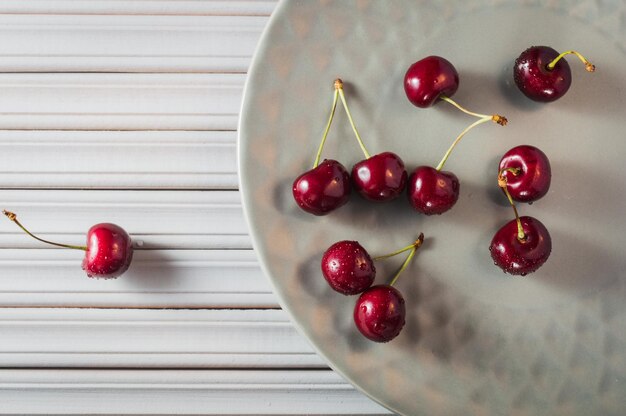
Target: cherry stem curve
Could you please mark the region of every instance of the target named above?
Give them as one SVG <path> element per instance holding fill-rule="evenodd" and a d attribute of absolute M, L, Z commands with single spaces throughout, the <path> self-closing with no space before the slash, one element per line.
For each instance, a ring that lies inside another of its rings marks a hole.
<path fill-rule="evenodd" d="M 476 113 L 468 110 L 463 107 L 450 98 L 442 95 L 438 98 L 452 105 L 464 113 L 481 119 L 485 119 L 493 121 L 498 124 L 503 126 L 507 124 L 508 122 L 507 118 L 503 116 L 496 114 L 491 115 Z"/>
<path fill-rule="evenodd" d="M 324 133 L 317 152 L 316 158 L 314 163 L 313 168 L 316 168 L 319 164 L 321 157 L 322 151 L 326 141 L 331 125 L 333 121 L 336 108 L 338 101 L 338 89 L 335 87 L 333 101 L 331 111 Z"/>
<path fill-rule="evenodd" d="M 349 121 L 354 132 L 357 140 L 367 160 L 371 157 L 364 144 L 359 134 L 354 122 L 348 106 L 346 100 L 343 88 L 343 83 L 341 79 L 335 79 L 335 87 L 338 92 L 344 108 L 348 117 Z"/>
<path fill-rule="evenodd" d="M 573 50 L 569 50 L 560 54 L 555 58 L 547 65 L 547 69 L 550 70 L 554 69 L 556 63 L 560 60 L 565 56 L 569 54 L 573 54 L 579 58 L 585 65 L 585 69 L 589 72 L 595 72 L 595 66 L 590 62 L 582 55 L 578 52 Z"/>
<path fill-rule="evenodd" d="M 424 238 L 424 234 L 420 232 L 420 234 L 415 242 L 401 251 L 394 254 L 398 254 L 403 251 L 410 250 L 409 254 L 398 271 L 394 276 L 388 286 L 393 286 L 401 274 L 408 266 L 410 262 L 414 256 L 418 248 L 422 245 Z"/>
<path fill-rule="evenodd" d="M 500 173 L 498 176 L 498 185 L 504 192 L 509 202 L 513 209 L 516 219 L 518 231 L 517 240 L 523 243 L 526 239 L 526 238 L 516 206 L 508 190 L 507 185 L 507 179 Z"/>
<path fill-rule="evenodd" d="M 457 137 L 448 149 L 439 164 L 437 165 L 436 170 L 440 172 L 450 155 L 453 150 L 463 137 L 463 136 L 473 128 L 478 125 L 487 122 L 491 120 L 491 116 L 486 116 L 489 118 L 483 118 L 476 121 L 464 129 Z"/>
<path fill-rule="evenodd" d="M 4 215 L 10 220 L 20 227 L 24 232 L 33 238 L 41 242 L 52 245 L 64 248 L 86 251 L 89 249 L 85 246 L 79 246 L 63 244 L 52 242 L 38 237 L 33 234 L 29 231 L 18 221 L 15 213 L 5 210 L 3 210 Z"/>

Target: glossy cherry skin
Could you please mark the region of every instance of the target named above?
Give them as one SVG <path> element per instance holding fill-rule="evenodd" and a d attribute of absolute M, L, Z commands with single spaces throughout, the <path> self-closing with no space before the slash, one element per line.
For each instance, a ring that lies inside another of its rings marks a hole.
<path fill-rule="evenodd" d="M 570 67 L 566 60 L 560 59 L 555 65 L 553 69 L 548 69 L 547 65 L 556 58 L 559 54 L 556 50 L 546 46 L 534 46 L 527 49 L 519 55 L 515 62 L 513 71 L 514 81 L 522 93 L 532 100 L 540 102 L 549 102 L 557 100 L 565 94 L 570 87 L 572 79 Z"/>
<path fill-rule="evenodd" d="M 321 265 L 323 276 L 334 290 L 345 295 L 354 295 L 362 292 L 371 286 L 375 278 L 376 270 L 372 260 L 368 253 L 357 241 L 347 241 L 338 242 L 329 247 L 323 255 Z"/>
<path fill-rule="evenodd" d="M 133 255 L 133 250 L 131 238 L 124 229 L 114 224 L 106 223 L 103 223 L 92 226 L 87 234 L 87 250 L 83 262 L 82 267 L 90 278 L 98 278 L 109 279 L 116 278 L 125 272 L 129 267 L 131 263 Z"/>
<path fill-rule="evenodd" d="M 412 207 L 419 212 L 428 215 L 441 214 L 447 211 L 453 207 L 458 199 L 460 191 L 460 184 L 458 178 L 452 172 L 444 171 L 438 171 L 434 168 L 429 166 L 419 166 L 413 172 L 409 178 L 407 189 L 407 196 Z"/>
<path fill-rule="evenodd" d="M 379 202 L 392 200 L 398 197 L 404 190 L 406 186 L 408 175 L 406 171 L 404 163 L 400 157 L 394 153 L 390 152 L 384 152 L 361 161 L 354 165 L 351 173 L 353 187 L 366 199 Z"/>
<path fill-rule="evenodd" d="M 387 342 L 398 336 L 405 324 L 405 302 L 401 293 L 393 287 L 388 285 L 378 285 L 370 288 L 363 292 L 356 302 L 353 315 L 356 326 L 361 333 L 370 340 L 377 342 Z"/>
<path fill-rule="evenodd" d="M 294 198 L 300 208 L 309 213 L 320 216 L 325 215 L 348 202 L 351 191 L 350 178 L 348 173 L 344 166 L 335 160 L 330 159 L 326 159 L 316 167 L 302 174 L 294 181 L 292 190 Z"/>
<path fill-rule="evenodd" d="M 511 149 L 501 159 L 499 167 L 502 177 L 506 178 L 507 188 L 511 196 L 515 201 L 524 202 L 533 202 L 543 197 L 549 191 L 551 180 L 551 170 L 550 163 L 547 156 L 539 149 L 533 146 L 527 145 L 522 145 Z M 507 170 L 503 170 L 508 168 L 519 169 L 517 173 Z"/>
<path fill-rule="evenodd" d="M 519 218 L 526 238 L 522 242 L 518 238 L 518 232 L 517 223 L 515 219 L 507 223 L 497 231 L 493 238 L 489 249 L 495 264 L 505 272 L 514 275 L 524 275 L 534 272 L 546 262 L 551 252 L 552 246 L 551 238 L 549 233 L 545 226 L 538 220 L 532 217 L 524 216 Z"/>
<path fill-rule="evenodd" d="M 459 77 L 458 73 L 452 64 L 444 58 L 437 56 L 429 56 L 416 62 L 410 66 L 405 75 L 404 82 L 404 87 L 407 97 L 411 103 L 420 108 L 426 108 L 432 106 L 437 100 L 442 95 L 450 97 L 457 91 L 459 84 Z"/>

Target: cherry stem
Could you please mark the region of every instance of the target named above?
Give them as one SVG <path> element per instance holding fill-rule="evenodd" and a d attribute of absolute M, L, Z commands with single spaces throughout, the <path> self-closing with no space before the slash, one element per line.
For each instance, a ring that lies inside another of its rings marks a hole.
<path fill-rule="evenodd" d="M 335 87 L 338 92 L 347 115 L 352 128 L 355 134 L 357 140 L 367 160 L 371 157 L 364 144 L 359 134 L 354 122 L 345 98 L 343 87 L 343 83 L 341 79 L 337 79 L 335 82 Z"/>
<path fill-rule="evenodd" d="M 414 256 L 418 248 L 422 245 L 424 238 L 424 234 L 421 232 L 417 239 L 414 243 L 396 254 L 409 249 L 411 250 L 409 254 L 396 274 L 395 274 L 390 283 L 389 286 L 393 286 L 396 282 L 400 275 L 408 266 L 410 262 Z"/>
<path fill-rule="evenodd" d="M 589 72 L 595 72 L 595 66 L 590 62 L 582 55 L 578 52 L 573 50 L 569 50 L 560 54 L 553 60 L 547 65 L 547 69 L 550 70 L 554 69 L 556 63 L 560 60 L 565 56 L 569 54 L 573 54 L 579 58 L 585 65 L 585 69 Z"/>
<path fill-rule="evenodd" d="M 322 151 L 326 141 L 334 116 L 336 108 L 338 101 L 338 89 L 335 87 L 333 101 L 330 115 L 323 135 L 321 142 L 319 146 L 313 168 L 316 168 L 319 164 L 321 157 Z"/>
<path fill-rule="evenodd" d="M 33 234 L 29 231 L 17 220 L 17 216 L 12 212 L 6 211 L 8 210 L 3 210 L 3 212 L 7 218 L 12 221 L 17 225 L 27 234 L 33 238 L 41 242 L 59 247 L 73 249 L 86 251 L 89 249 L 85 246 L 79 246 L 62 244 L 49 241 L 38 237 Z"/>
<path fill-rule="evenodd" d="M 453 150 L 463 137 L 466 133 L 476 126 L 483 123 L 487 122 L 491 120 L 491 116 L 487 116 L 490 118 L 483 118 L 476 121 L 467 127 L 459 134 L 455 140 L 451 145 L 436 168 L 437 171 L 441 171 L 443 167 L 450 155 Z"/>
<path fill-rule="evenodd" d="M 485 119 L 490 120 L 498 124 L 503 126 L 507 124 L 508 122 L 507 118 L 503 116 L 497 114 L 489 115 L 477 113 L 468 110 L 463 107 L 448 97 L 443 95 L 438 97 L 444 101 L 449 103 L 464 113 L 481 119 Z"/>
<path fill-rule="evenodd" d="M 521 172 L 521 168 L 509 167 L 508 168 L 504 168 L 501 170 L 500 171 L 498 175 L 499 178 L 506 179 L 502 176 L 504 172 L 509 172 L 516 176 Z"/>
<path fill-rule="evenodd" d="M 516 206 L 508 190 L 507 185 L 507 179 L 500 173 L 498 176 L 498 183 L 499 187 L 503 190 L 509 202 L 513 209 L 516 219 L 518 231 L 517 239 L 521 242 L 525 242 L 526 238 Z"/>

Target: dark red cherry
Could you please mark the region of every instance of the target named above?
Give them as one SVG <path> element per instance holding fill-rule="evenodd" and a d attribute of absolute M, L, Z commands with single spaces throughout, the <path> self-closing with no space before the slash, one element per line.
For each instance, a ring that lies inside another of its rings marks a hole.
<path fill-rule="evenodd" d="M 400 157 L 394 153 L 390 152 L 384 152 L 363 160 L 354 165 L 352 171 L 352 182 L 355 189 L 365 198 L 372 201 L 388 201 L 396 198 L 403 192 L 406 186 L 408 174 L 405 169 L 405 165 Z"/>
<path fill-rule="evenodd" d="M 572 79 L 570 67 L 568 63 L 564 59 L 560 59 L 551 70 L 547 66 L 560 54 L 555 50 L 546 46 L 533 46 L 522 52 L 516 60 L 514 66 L 514 81 L 523 94 L 532 100 L 540 102 L 549 102 L 554 101 L 563 96 L 570 87 Z"/>
<path fill-rule="evenodd" d="M 402 329 L 405 323 L 405 302 L 401 293 L 393 287 L 388 285 L 378 285 L 370 288 L 363 292 L 356 302 L 353 315 L 356 326 L 361 333 L 370 340 L 378 342 L 387 342 L 398 336 Z"/>
<path fill-rule="evenodd" d="M 522 145 L 513 148 L 506 152 L 500 162 L 499 168 L 501 176 L 506 179 L 506 186 L 511 196 L 515 201 L 524 202 L 533 202 L 541 198 L 548 192 L 551 181 L 551 170 L 550 163 L 544 152 L 534 146 L 526 145 Z"/>
<path fill-rule="evenodd" d="M 458 178 L 452 172 L 444 171 L 438 171 L 434 168 L 429 166 L 419 166 L 413 172 L 409 178 L 407 189 L 407 193 L 409 201 L 414 209 L 426 215 L 441 214 L 447 211 L 454 206 L 458 199 L 460 190 L 460 184 Z"/>
<path fill-rule="evenodd" d="M 438 98 L 442 95 L 450 97 L 457 91 L 459 84 L 459 77 L 458 73 L 452 64 L 444 58 L 437 56 L 429 56 L 416 62 L 410 66 L 405 75 L 404 82 L 404 87 L 407 97 L 411 103 L 420 108 L 425 108 L 434 104 Z"/>
<path fill-rule="evenodd" d="M 518 235 L 518 225 L 515 219 L 507 223 L 497 231 L 493 238 L 489 249 L 495 264 L 507 273 L 514 275 L 524 275 L 534 272 L 545 263 L 551 252 L 552 244 L 550 234 L 544 225 L 538 220 L 532 217 L 526 216 L 522 216 L 520 219 L 525 238 L 521 240 Z"/>
<path fill-rule="evenodd" d="M 334 244 L 326 250 L 322 258 L 321 266 L 323 275 L 331 287 L 335 290 L 345 295 L 354 295 L 362 292 L 371 286 L 375 278 L 376 270 L 372 260 L 367 251 L 357 241 L 341 241 Z"/>
<path fill-rule="evenodd" d="M 327 214 L 348 202 L 351 190 L 349 174 L 343 165 L 335 160 L 330 159 L 326 159 L 315 168 L 304 173 L 295 180 L 293 184 L 293 196 L 299 207 L 305 211 L 318 216 Z"/>
<path fill-rule="evenodd" d="M 117 278 L 127 270 L 131 263 L 133 255 L 133 249 L 131 239 L 124 229 L 114 224 L 108 223 L 101 223 L 91 227 L 87 234 L 87 248 L 82 266 L 88 277 L 108 279 Z"/>

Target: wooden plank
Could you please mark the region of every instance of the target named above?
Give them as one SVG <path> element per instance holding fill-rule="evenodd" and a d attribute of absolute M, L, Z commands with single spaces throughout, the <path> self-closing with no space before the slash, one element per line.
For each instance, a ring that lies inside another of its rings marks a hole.
<path fill-rule="evenodd" d="M 13 368 L 30 367 L 80 368 L 87 367 L 110 368 L 259 368 L 327 368 L 323 362 L 290 323 L 285 312 L 278 310 L 187 310 L 97 309 L 16 309 L 0 308 L 0 366 Z"/>
<path fill-rule="evenodd" d="M 46 239 L 76 245 L 84 244 L 87 230 L 93 225 L 100 222 L 113 222 L 125 228 L 134 239 L 136 247 L 144 250 L 189 249 L 251 249 L 251 244 L 241 205 L 240 196 L 237 191 L 133 191 L 114 190 L 100 191 L 50 190 L 34 192 L 27 190 L 0 190 L 1 209 L 14 211 L 23 224 L 33 232 Z M 57 249 L 43 244 L 27 236 L 3 216 L 0 220 L 0 248 L 26 248 Z"/>
<path fill-rule="evenodd" d="M 0 74 L 0 88 L 4 92 L 0 97 L 0 130 L 236 130 L 240 103 L 245 75 L 241 74 L 95 74 L 91 73 L 23 74 Z"/>
<path fill-rule="evenodd" d="M 266 371 L 253 370 L 247 371 L 198 370 L 194 371 L 168 370 L 116 370 L 102 371 L 66 370 L 0 370 L 0 414 L 43 414 L 47 415 L 92 414 L 102 415 L 121 414 L 163 415 L 181 414 L 194 415 L 319 415 L 323 414 L 344 415 L 387 415 L 392 413 L 370 400 L 329 370 L 289 371 L 282 370 Z"/>
<path fill-rule="evenodd" d="M 130 189 L 237 189 L 236 132 L 232 131 L 59 131 L 6 131 L 0 131 L 0 188 L 35 188 Z"/>
<path fill-rule="evenodd" d="M 0 249 L 0 307 L 63 307 L 180 308 L 279 308 L 270 284 L 263 274 L 252 250 L 142 250 L 135 253 L 131 269 L 123 276 L 114 280 L 89 279 L 81 269 L 82 253 L 71 250 L 19 249 Z"/>
<path fill-rule="evenodd" d="M 270 15 L 278 0 L 84 0 L 80 1 L 72 0 L 3 0 L 0 4 L 0 13 L 5 14 L 79 14 L 132 15 L 263 15 Z"/>
<path fill-rule="evenodd" d="M 72 1 L 75 11 L 89 11 L 92 4 L 98 10 L 104 11 L 107 3 L 112 12 L 104 15 L 13 14 L 0 14 L 0 31 L 3 41 L 0 45 L 0 72 L 240 72 L 246 72 L 257 43 L 268 18 L 264 16 L 221 16 L 183 15 L 187 12 L 194 12 L 193 8 L 177 7 L 180 2 L 128 2 L 128 6 L 136 6 L 137 13 L 156 11 L 160 3 L 162 14 L 175 13 L 179 15 L 119 15 L 124 11 L 123 2 L 84 2 Z M 19 3 L 24 5 L 21 10 L 17 2 L 0 2 L 0 13 L 12 10 L 37 11 L 36 3 L 40 5 L 39 11 L 46 11 L 46 6 L 31 1 Z M 58 2 L 57 7 L 72 12 L 72 7 L 64 7 Z M 238 12 L 238 7 L 231 7 L 232 12 Z M 224 6 L 221 11 L 229 11 Z"/>

